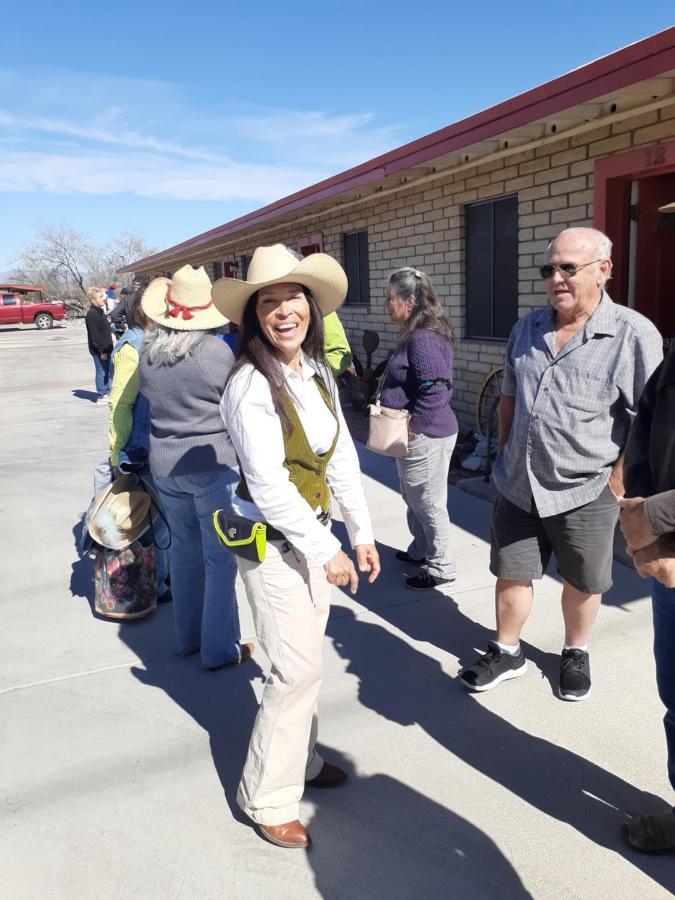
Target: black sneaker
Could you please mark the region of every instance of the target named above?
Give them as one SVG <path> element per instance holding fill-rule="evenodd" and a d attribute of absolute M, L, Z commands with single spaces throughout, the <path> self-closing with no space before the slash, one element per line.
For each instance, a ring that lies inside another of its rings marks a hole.
<path fill-rule="evenodd" d="M 488 645 L 488 652 L 479 658 L 473 666 L 463 669 L 460 675 L 460 681 L 468 690 L 478 692 L 489 690 L 505 680 L 516 678 L 526 673 L 528 663 L 521 648 L 517 654 L 513 655 L 501 650 L 496 642 L 490 641 Z"/>
<path fill-rule="evenodd" d="M 563 650 L 561 655 L 559 695 L 561 699 L 569 701 L 581 701 L 586 699 L 591 693 L 590 665 L 588 652 L 578 649 Z"/>
<path fill-rule="evenodd" d="M 404 563 L 417 565 L 417 566 L 426 564 L 426 558 L 415 559 L 409 555 L 407 551 L 397 551 L 395 554 L 395 558 L 400 561 Z"/>
<path fill-rule="evenodd" d="M 406 584 L 409 589 L 419 591 L 429 590 L 439 586 L 450 584 L 456 579 L 444 579 L 430 575 L 426 569 L 421 569 L 420 573 L 413 577 L 406 579 Z"/>

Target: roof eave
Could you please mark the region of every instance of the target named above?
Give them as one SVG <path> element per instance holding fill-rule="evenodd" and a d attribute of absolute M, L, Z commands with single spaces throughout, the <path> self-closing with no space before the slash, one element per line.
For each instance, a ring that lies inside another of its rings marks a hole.
<path fill-rule="evenodd" d="M 122 268 L 119 272 L 130 272 L 148 268 L 242 230 L 252 228 L 321 201 L 364 186 L 414 166 L 419 166 L 443 155 L 559 112 L 675 68 L 675 26 L 601 58 L 503 102 L 413 141 L 245 215 Z"/>

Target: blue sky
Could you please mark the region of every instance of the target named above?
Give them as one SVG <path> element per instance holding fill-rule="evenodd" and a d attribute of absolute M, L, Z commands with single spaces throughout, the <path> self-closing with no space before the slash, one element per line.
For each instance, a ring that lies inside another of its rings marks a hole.
<path fill-rule="evenodd" d="M 40 225 L 64 222 L 99 242 L 127 228 L 141 230 L 152 245 L 165 247 L 523 91 L 674 24 L 672 0 L 552 4 L 418 0 L 414 2 L 354 0 L 316 4 L 189 2 L 122 0 L 104 5 L 63 0 L 58 4 L 41 0 L 5 5 L 0 42 L 0 270 L 5 271 L 20 248 Z"/>

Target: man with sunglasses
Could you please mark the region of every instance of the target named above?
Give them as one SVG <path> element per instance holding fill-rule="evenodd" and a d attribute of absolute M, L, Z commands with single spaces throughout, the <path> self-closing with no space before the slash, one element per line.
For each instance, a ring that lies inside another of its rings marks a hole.
<path fill-rule="evenodd" d="M 484 691 L 527 672 L 527 661 L 520 647 L 520 636 L 533 603 L 533 580 L 542 578 L 553 553 L 563 582 L 561 602 L 565 631 L 560 670 L 559 697 L 571 701 L 585 700 L 592 690 L 587 642 L 604 593 L 612 584 L 613 538 L 619 511 L 617 499 L 623 496 L 622 462 L 625 443 L 643 388 L 662 357 L 662 339 L 653 324 L 634 310 L 613 303 L 605 289 L 612 270 L 610 239 L 592 228 L 572 228 L 562 231 L 550 245 L 547 263 L 540 268 L 549 306 L 532 311 L 517 322 L 508 341 L 499 412 L 499 454 L 492 474 L 498 493 L 491 525 L 491 572 L 497 576 L 496 597 L 497 634 L 484 655 L 460 674 L 463 685 L 471 691 Z"/>

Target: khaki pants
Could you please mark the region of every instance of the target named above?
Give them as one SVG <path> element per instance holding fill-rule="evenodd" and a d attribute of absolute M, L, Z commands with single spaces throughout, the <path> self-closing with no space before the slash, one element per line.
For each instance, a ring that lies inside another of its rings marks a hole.
<path fill-rule="evenodd" d="M 304 783 L 318 774 L 324 762 L 314 748 L 317 736 L 317 699 L 321 682 L 321 661 L 322 645 L 330 607 L 331 589 L 322 566 L 309 565 L 305 557 L 285 542 L 268 542 L 266 556 L 262 563 L 237 560 L 252 610 L 257 638 L 271 665 L 255 722 L 237 798 L 239 806 L 255 822 L 266 825 L 279 825 L 299 818 L 299 803 L 304 790 Z"/>

